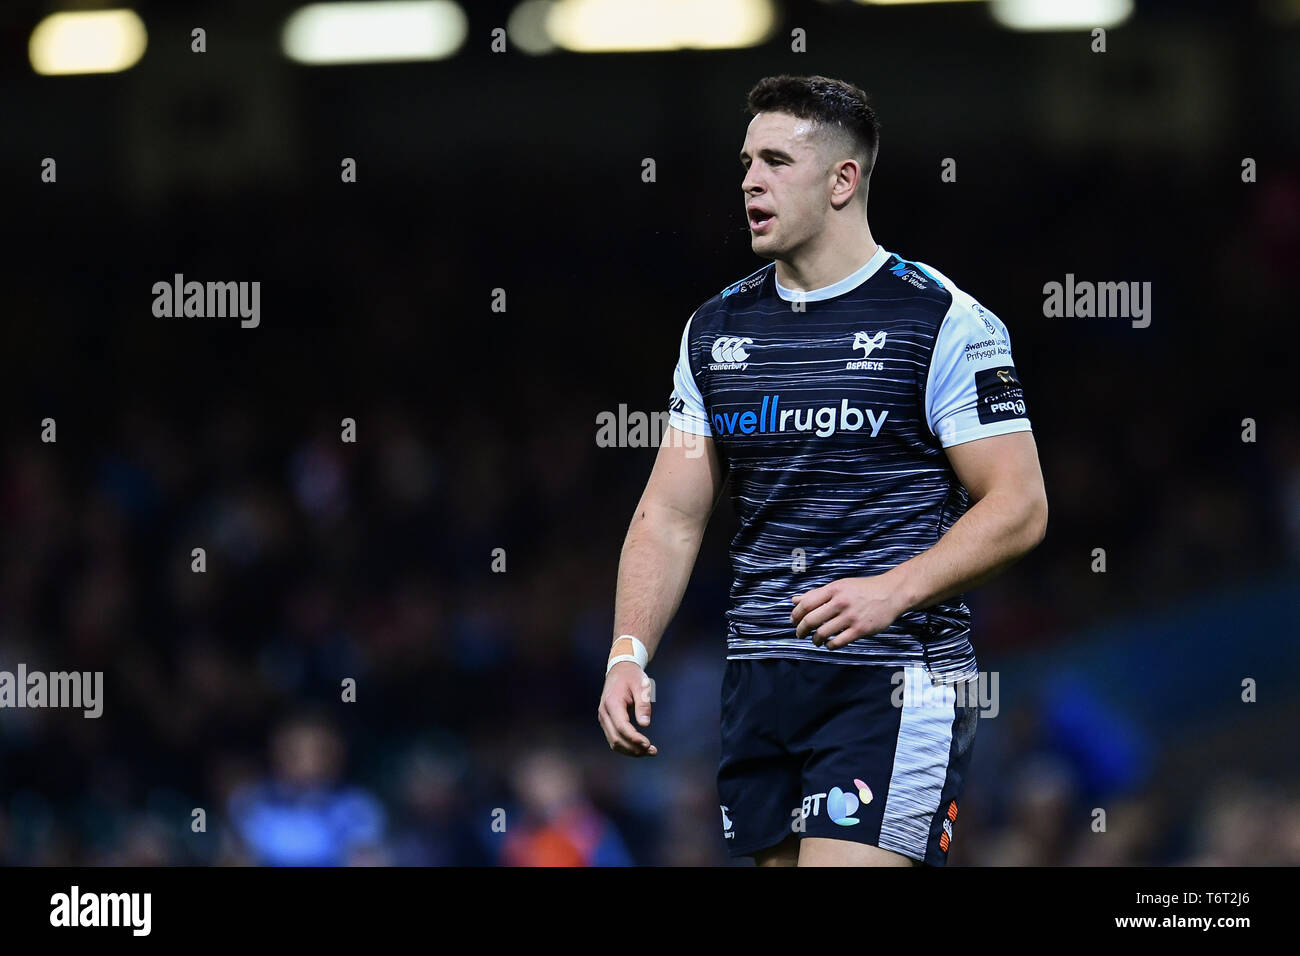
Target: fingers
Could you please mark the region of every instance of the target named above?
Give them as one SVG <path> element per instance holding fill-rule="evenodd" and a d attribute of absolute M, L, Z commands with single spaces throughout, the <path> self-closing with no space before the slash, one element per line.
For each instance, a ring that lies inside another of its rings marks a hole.
<path fill-rule="evenodd" d="M 803 638 L 809 636 L 815 629 L 818 633 L 813 637 L 814 643 L 820 643 L 825 640 L 825 635 L 833 635 L 836 631 L 826 629 L 825 625 L 840 614 L 841 608 L 839 602 L 829 599 L 827 602 L 811 610 L 801 618 L 796 628 L 796 637 Z"/>
<path fill-rule="evenodd" d="M 628 706 L 633 703 L 633 693 L 628 684 L 619 682 L 608 688 L 598 709 L 598 720 L 612 750 L 631 756 L 657 755 L 657 748 L 633 726 L 628 716 Z"/>
<path fill-rule="evenodd" d="M 798 638 L 811 637 L 813 644 L 834 650 L 843 647 L 855 640 L 873 635 L 889 627 L 900 611 L 891 603 L 894 597 L 883 585 L 883 581 L 864 582 L 865 579 L 840 579 L 791 598 L 795 605 L 790 616 Z"/>
<path fill-rule="evenodd" d="M 626 702 L 621 706 L 615 706 L 607 711 L 619 742 L 625 749 L 621 751 L 635 756 L 653 755 L 657 753 L 657 749 L 651 743 L 647 737 L 639 732 L 630 721 Z"/>
<path fill-rule="evenodd" d="M 636 755 L 635 751 L 629 744 L 622 741 L 619 734 L 614 728 L 612 720 L 608 717 L 603 702 L 597 712 L 598 720 L 611 750 L 628 755 Z"/>
<path fill-rule="evenodd" d="M 850 621 L 843 615 L 838 615 L 819 628 L 817 634 L 813 637 L 814 643 L 823 644 L 828 649 L 834 650 L 851 643 L 858 635 Z"/>
<path fill-rule="evenodd" d="M 827 641 L 825 645 L 827 649 L 835 650 L 843 647 L 855 640 L 859 635 L 850 628 L 838 634 L 833 638 Z"/>
<path fill-rule="evenodd" d="M 792 598 L 796 605 L 792 611 L 791 622 L 798 625 L 809 612 L 825 603 L 832 595 L 832 585 L 828 584 Z"/>
<path fill-rule="evenodd" d="M 605 714 L 607 730 L 606 734 L 611 743 L 612 749 L 631 756 L 657 755 L 657 749 L 646 736 L 637 731 L 629 719 L 625 705 L 606 708 Z"/>
<path fill-rule="evenodd" d="M 641 685 L 636 694 L 636 700 L 634 710 L 637 722 L 642 727 L 649 726 L 651 721 L 652 705 L 652 682 L 648 676 L 642 673 L 640 681 Z"/>

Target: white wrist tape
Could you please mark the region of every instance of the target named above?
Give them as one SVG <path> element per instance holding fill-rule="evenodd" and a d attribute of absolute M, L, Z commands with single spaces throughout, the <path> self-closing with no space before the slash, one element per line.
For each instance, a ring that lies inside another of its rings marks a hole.
<path fill-rule="evenodd" d="M 611 657 L 607 664 L 607 675 L 614 665 L 623 661 L 633 661 L 644 670 L 648 661 L 648 653 L 643 643 L 633 635 L 620 635 L 614 642 L 611 649 L 621 641 L 626 640 L 631 641 L 633 654 L 621 654 Z"/>

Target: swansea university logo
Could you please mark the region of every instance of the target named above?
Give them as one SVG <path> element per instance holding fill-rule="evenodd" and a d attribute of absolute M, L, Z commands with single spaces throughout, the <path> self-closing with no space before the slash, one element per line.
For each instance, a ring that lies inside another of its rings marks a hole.
<path fill-rule="evenodd" d="M 976 302 L 972 305 L 981 318 L 988 332 L 992 335 L 996 336 L 1000 334 L 996 327 L 990 319 L 989 314 L 983 306 Z"/>
<path fill-rule="evenodd" d="M 885 368 L 883 362 L 878 360 L 871 361 L 867 360 L 873 351 L 883 348 L 888 334 L 882 329 L 873 336 L 864 331 L 857 332 L 853 338 L 852 350 L 863 349 L 863 360 L 846 362 L 845 370 L 854 370 L 859 369 L 877 371 L 881 371 Z"/>
<path fill-rule="evenodd" d="M 743 370 L 747 368 L 749 354 L 744 346 L 753 345 L 753 339 L 746 337 L 723 337 L 716 338 L 710 351 L 714 361 L 708 368 L 713 371 L 724 370 Z"/>

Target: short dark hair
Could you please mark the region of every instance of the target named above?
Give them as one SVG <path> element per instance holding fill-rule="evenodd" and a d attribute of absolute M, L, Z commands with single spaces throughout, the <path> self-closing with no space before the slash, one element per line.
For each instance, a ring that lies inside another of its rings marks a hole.
<path fill-rule="evenodd" d="M 748 92 L 747 105 L 751 116 L 763 112 L 779 112 L 814 121 L 825 129 L 836 130 L 846 136 L 864 167 L 863 180 L 868 180 L 875 164 L 879 142 L 879 121 L 863 90 L 849 83 L 819 75 L 803 77 L 781 75 L 764 77 Z"/>

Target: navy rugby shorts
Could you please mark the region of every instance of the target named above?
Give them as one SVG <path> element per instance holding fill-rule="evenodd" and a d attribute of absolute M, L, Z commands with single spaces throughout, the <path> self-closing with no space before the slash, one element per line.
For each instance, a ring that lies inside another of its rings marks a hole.
<path fill-rule="evenodd" d="M 958 685 L 933 684 L 922 665 L 907 667 L 819 662 L 779 658 L 728 659 L 722 685 L 721 757 L 718 778 L 724 840 L 731 857 L 749 856 L 777 845 L 791 835 L 838 839 L 874 845 L 938 867 L 945 864 L 971 755 L 979 712 L 974 680 Z"/>

